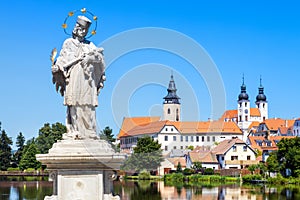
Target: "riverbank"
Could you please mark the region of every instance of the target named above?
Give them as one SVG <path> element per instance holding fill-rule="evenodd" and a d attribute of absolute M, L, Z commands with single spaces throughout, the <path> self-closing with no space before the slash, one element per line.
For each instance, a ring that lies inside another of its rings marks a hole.
<path fill-rule="evenodd" d="M 47 176 L 48 178 L 49 173 L 45 171 L 41 172 L 42 171 L 0 171 L 0 176 Z"/>

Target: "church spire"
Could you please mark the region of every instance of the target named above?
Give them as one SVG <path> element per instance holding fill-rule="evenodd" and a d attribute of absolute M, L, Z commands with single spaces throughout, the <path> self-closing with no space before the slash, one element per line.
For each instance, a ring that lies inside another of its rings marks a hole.
<path fill-rule="evenodd" d="M 177 91 L 175 83 L 173 76 L 173 72 L 171 75 L 171 79 L 169 83 L 169 86 L 167 90 L 168 92 L 167 96 L 164 97 L 165 102 L 163 103 L 174 104 L 180 104 L 179 99 L 181 98 L 177 96 L 176 91 Z"/>
<path fill-rule="evenodd" d="M 241 92 L 238 97 L 239 102 L 241 100 L 248 100 L 249 98 L 248 94 L 246 92 L 246 86 L 244 80 L 244 75 L 243 73 L 242 82 L 243 80 L 241 88 Z"/>
<path fill-rule="evenodd" d="M 260 85 L 258 89 L 259 89 L 259 93 L 256 97 L 256 102 L 262 101 L 266 101 L 266 95 L 264 93 L 264 87 L 262 85 L 262 79 L 260 76 Z"/>

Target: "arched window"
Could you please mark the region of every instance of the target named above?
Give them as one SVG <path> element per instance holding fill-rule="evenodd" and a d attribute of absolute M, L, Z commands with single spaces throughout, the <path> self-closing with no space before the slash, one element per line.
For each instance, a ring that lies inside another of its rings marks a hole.
<path fill-rule="evenodd" d="M 167 112 L 168 112 L 169 115 L 171 112 L 171 111 L 169 107 Z"/>
<path fill-rule="evenodd" d="M 179 121 L 179 111 L 180 110 L 176 109 L 176 121 Z"/>

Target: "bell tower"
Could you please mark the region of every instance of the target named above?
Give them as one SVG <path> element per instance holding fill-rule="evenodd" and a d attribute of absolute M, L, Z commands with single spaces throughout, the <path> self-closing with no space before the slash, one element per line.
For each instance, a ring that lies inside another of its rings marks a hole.
<path fill-rule="evenodd" d="M 173 78 L 173 75 L 171 75 L 171 79 L 169 83 L 169 86 L 167 90 L 168 92 L 167 96 L 164 97 L 163 108 L 163 120 L 176 121 L 180 121 L 180 112 L 181 106 L 179 100 L 180 100 L 180 96 L 179 98 L 176 93 L 177 89 L 176 90 L 175 82 Z"/>
<path fill-rule="evenodd" d="M 261 114 L 261 121 L 265 121 L 263 120 L 268 119 L 268 104 L 266 96 L 264 93 L 264 87 L 262 85 L 262 80 L 260 77 L 260 85 L 258 89 L 259 89 L 259 92 L 257 96 L 256 97 L 256 106 L 259 110 Z"/>
<path fill-rule="evenodd" d="M 245 132 L 248 128 L 251 123 L 250 118 L 250 103 L 248 94 L 246 92 L 246 86 L 244 82 L 244 75 L 243 78 L 243 82 L 241 88 L 241 92 L 238 97 L 238 125 L 243 132 Z"/>

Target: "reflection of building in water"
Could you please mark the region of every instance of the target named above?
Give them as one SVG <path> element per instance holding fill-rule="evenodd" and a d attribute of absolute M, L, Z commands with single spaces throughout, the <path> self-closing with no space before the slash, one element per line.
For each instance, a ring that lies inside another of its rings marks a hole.
<path fill-rule="evenodd" d="M 262 195 L 256 194 L 258 193 L 253 193 L 253 188 L 242 188 L 239 186 L 230 186 L 208 187 L 201 186 L 193 187 L 189 187 L 187 188 L 183 187 L 177 188 L 174 186 L 166 186 L 163 182 L 159 182 L 158 185 L 158 189 L 161 195 L 161 199 L 164 200 L 228 200 L 226 199 L 233 200 L 261 200 L 263 199 Z"/>

